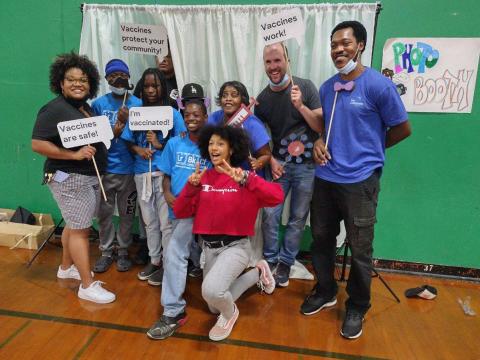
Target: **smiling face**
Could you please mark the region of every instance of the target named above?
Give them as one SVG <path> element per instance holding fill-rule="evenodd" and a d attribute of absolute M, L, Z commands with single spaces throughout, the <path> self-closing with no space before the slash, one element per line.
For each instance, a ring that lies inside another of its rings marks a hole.
<path fill-rule="evenodd" d="M 211 163 L 215 166 L 220 166 L 223 164 L 223 160 L 230 164 L 230 159 L 232 152 L 229 142 L 218 135 L 214 134 L 211 137 L 209 141 L 208 150 L 210 157 Z"/>
<path fill-rule="evenodd" d="M 331 57 L 333 61 L 336 68 L 339 69 L 343 67 L 348 63 L 350 59 L 357 60 L 357 54 L 364 50 L 364 43 L 362 42 L 358 43 L 353 33 L 353 29 L 349 27 L 349 28 L 340 29 L 333 34 L 331 42 Z"/>
<path fill-rule="evenodd" d="M 69 68 L 65 73 L 64 78 L 60 83 L 62 91 L 63 97 L 77 100 L 82 100 L 88 97 L 90 92 L 89 78 L 81 69 L 77 68 Z"/>
<path fill-rule="evenodd" d="M 198 133 L 201 128 L 203 127 L 206 122 L 208 117 L 200 105 L 196 103 L 187 103 L 184 112 L 184 118 L 185 124 L 190 134 L 194 134 Z"/>
<path fill-rule="evenodd" d="M 162 91 L 159 79 L 153 74 L 147 74 L 145 77 L 144 81 L 143 94 L 144 99 L 146 100 L 148 104 L 154 104 L 159 102 L 161 97 L 161 91 Z"/>
<path fill-rule="evenodd" d="M 242 103 L 242 99 L 240 93 L 236 88 L 232 86 L 226 86 L 222 94 L 221 101 L 221 107 L 224 112 L 226 117 L 231 117 L 240 107 Z"/>
<path fill-rule="evenodd" d="M 265 71 L 270 80 L 275 84 L 280 83 L 283 79 L 287 71 L 287 62 L 283 47 L 281 44 L 278 43 L 265 47 L 263 56 Z"/>

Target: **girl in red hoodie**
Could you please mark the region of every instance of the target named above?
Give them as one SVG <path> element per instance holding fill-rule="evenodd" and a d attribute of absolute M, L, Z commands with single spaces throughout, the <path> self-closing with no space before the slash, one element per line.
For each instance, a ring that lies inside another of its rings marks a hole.
<path fill-rule="evenodd" d="M 212 312 L 219 314 L 217 322 L 209 332 L 210 340 L 219 341 L 228 337 L 239 315 L 235 300 L 245 291 L 257 282 L 268 295 L 274 291 L 275 283 L 269 267 L 265 260 L 259 261 L 254 269 L 242 274 L 247 267 L 251 251 L 249 237 L 254 235 L 254 224 L 259 209 L 263 207 L 274 207 L 283 201 L 284 195 L 280 185 L 266 181 L 254 173 L 241 169 L 239 165 L 249 157 L 248 137 L 242 129 L 229 127 L 215 127 L 209 126 L 203 129 L 198 143 L 202 157 L 209 158 L 214 168 L 200 172 L 197 165 L 197 170 L 190 176 L 186 185 L 175 202 L 174 213 L 177 218 L 185 218 L 194 216 L 193 232 L 200 235 L 203 241 L 204 257 L 202 295 Z"/>

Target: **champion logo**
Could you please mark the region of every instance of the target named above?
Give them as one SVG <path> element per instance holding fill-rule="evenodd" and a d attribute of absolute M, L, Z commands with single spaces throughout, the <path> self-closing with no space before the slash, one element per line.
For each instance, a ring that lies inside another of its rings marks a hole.
<path fill-rule="evenodd" d="M 218 192 L 223 194 L 228 193 L 238 192 L 238 189 L 233 188 L 229 188 L 217 189 L 210 185 L 202 185 L 202 191 L 205 192 Z"/>

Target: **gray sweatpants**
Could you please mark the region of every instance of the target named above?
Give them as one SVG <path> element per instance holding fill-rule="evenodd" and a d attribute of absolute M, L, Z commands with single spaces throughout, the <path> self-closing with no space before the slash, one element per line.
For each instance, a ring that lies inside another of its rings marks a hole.
<path fill-rule="evenodd" d="M 202 296 L 207 303 L 211 312 L 216 314 L 221 313 L 227 320 L 233 316 L 234 306 L 234 302 L 248 289 L 259 281 L 259 271 L 256 267 L 240 276 L 248 266 L 251 253 L 251 246 L 249 238 L 245 238 L 231 243 L 227 246 L 215 249 L 211 249 L 204 245 L 204 250 L 205 261 L 203 271 Z"/>
<path fill-rule="evenodd" d="M 133 174 L 129 175 L 115 174 L 107 173 L 102 177 L 102 181 L 108 202 L 104 201 L 103 196 L 101 199 L 98 214 L 98 218 L 100 242 L 100 248 L 102 255 L 111 256 L 113 252 L 115 236 L 118 244 L 118 255 L 124 255 L 128 254 L 128 248 L 131 243 L 131 231 L 134 219 L 137 194 Z M 117 233 L 112 220 L 114 214 L 115 206 L 115 201 L 117 204 L 120 221 Z"/>

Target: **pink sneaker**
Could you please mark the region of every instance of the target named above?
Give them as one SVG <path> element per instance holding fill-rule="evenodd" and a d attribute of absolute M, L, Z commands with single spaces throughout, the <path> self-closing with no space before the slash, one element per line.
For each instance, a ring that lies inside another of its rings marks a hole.
<path fill-rule="evenodd" d="M 260 260 L 256 265 L 260 272 L 260 278 L 258 283 L 256 284 L 260 287 L 261 291 L 262 291 L 269 295 L 273 293 L 275 289 L 275 281 L 268 264 L 265 260 Z"/>
<path fill-rule="evenodd" d="M 237 306 L 234 303 L 235 309 L 233 315 L 230 319 L 226 319 L 222 314 L 219 315 L 216 323 L 211 329 L 209 333 L 209 338 L 213 341 L 220 341 L 226 339 L 230 334 L 237 319 L 238 319 L 239 313 Z"/>

